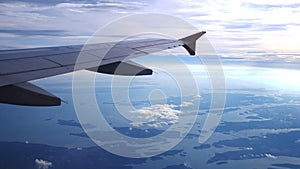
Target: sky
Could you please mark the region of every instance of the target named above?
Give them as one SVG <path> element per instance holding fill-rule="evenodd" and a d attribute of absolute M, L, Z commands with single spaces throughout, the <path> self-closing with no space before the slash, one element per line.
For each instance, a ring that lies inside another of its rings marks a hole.
<path fill-rule="evenodd" d="M 224 68 L 225 76 L 235 80 L 227 83 L 227 87 L 236 85 L 254 86 L 251 82 L 255 82 L 258 87 L 270 86 L 270 83 L 280 89 L 288 89 L 300 91 L 300 86 L 295 77 L 299 76 L 300 60 L 300 43 L 298 42 L 300 38 L 300 18 L 300 4 L 299 0 L 274 0 L 270 1 L 248 0 L 241 1 L 235 0 L 218 1 L 206 0 L 153 0 L 149 1 L 143 0 L 79 0 L 75 1 L 69 0 L 29 0 L 25 1 L 9 0 L 0 0 L 0 49 L 10 49 L 80 44 L 84 44 L 94 33 L 102 27 L 118 19 L 135 14 L 152 13 L 166 14 L 177 17 L 190 23 L 199 29 L 199 31 L 206 31 L 205 37 L 209 40 L 218 55 L 224 59 L 223 64 L 230 63 L 236 66 Z M 176 120 L 176 111 L 165 105 L 148 108 L 141 108 L 136 114 L 144 114 L 153 110 L 158 110 L 165 109 L 173 111 L 168 117 L 172 120 Z M 249 66 L 264 67 L 288 68 L 297 69 L 299 71 L 266 69 L 253 69 Z M 37 160 L 36 163 L 52 165 L 48 161 Z M 235 71 L 241 63 L 249 67 L 239 67 L 239 71 Z M 53 83 L 57 82 L 59 78 L 63 79 L 66 76 L 59 76 Z M 49 81 L 43 81 L 48 84 L 43 86 L 49 86 Z M 157 114 L 154 112 L 153 117 L 157 118 Z M 149 56 L 148 59 L 143 58 L 144 61 L 149 61 Z M 160 116 L 158 118 L 166 118 Z"/>
<path fill-rule="evenodd" d="M 300 57 L 300 46 L 298 40 L 300 36 L 298 32 L 300 25 L 300 3 L 296 0 L 274 0 L 270 1 L 250 0 L 241 1 L 237 0 L 219 1 L 203 0 L 199 1 L 193 0 L 154 0 L 150 1 L 142 0 L 80 0 L 76 1 L 68 0 L 53 0 L 49 1 L 37 0 L 20 1 L 14 0 L 0 0 L 0 45 L 1 49 L 20 48 L 77 44 L 85 43 L 88 38 L 98 29 L 114 20 L 128 15 L 153 12 L 158 13 L 167 14 L 178 17 L 189 22 L 201 30 L 207 31 L 206 36 L 215 48 L 218 54 L 224 56 L 252 58 L 261 58 L 262 55 L 269 54 L 264 60 L 281 60 L 287 62 L 299 61 Z"/>
<path fill-rule="evenodd" d="M 206 31 L 205 37 L 212 45 L 217 55 L 223 59 L 222 64 L 238 65 L 275 68 L 293 69 L 298 71 L 292 73 L 289 71 L 277 71 L 274 78 L 294 84 L 295 75 L 299 74 L 300 62 L 300 33 L 297 31 L 300 30 L 300 2 L 296 0 L 274 0 L 270 1 L 248 0 L 230 0 L 224 1 L 198 0 L 154 0 L 150 1 L 142 0 L 53 0 L 49 1 L 39 0 L 29 0 L 25 1 L 11 0 L 0 0 L 0 49 L 9 49 L 83 44 L 98 30 L 107 25 L 123 17 L 130 16 L 135 14 L 154 13 L 166 14 L 177 17 L 192 24 L 200 31 Z M 152 62 L 147 58 L 141 58 L 147 62 Z"/>

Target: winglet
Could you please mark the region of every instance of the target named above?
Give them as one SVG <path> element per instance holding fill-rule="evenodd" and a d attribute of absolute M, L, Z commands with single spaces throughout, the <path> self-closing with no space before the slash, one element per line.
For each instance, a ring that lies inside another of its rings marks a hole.
<path fill-rule="evenodd" d="M 191 35 L 181 39 L 178 39 L 184 43 L 183 47 L 188 51 L 190 55 L 195 55 L 196 40 L 200 38 L 200 37 L 206 33 L 206 31 L 203 31 L 199 32 L 195 34 Z"/>

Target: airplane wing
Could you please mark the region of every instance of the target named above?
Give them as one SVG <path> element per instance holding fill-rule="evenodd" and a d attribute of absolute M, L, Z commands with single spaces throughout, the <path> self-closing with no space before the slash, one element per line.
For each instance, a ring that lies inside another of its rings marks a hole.
<path fill-rule="evenodd" d="M 26 49 L 8 50 L 4 50 L 0 51 L 0 103 L 34 106 L 56 106 L 61 104 L 61 99 L 41 88 L 28 82 L 28 81 L 57 75 L 75 71 L 85 69 L 101 73 L 132 76 L 145 75 L 152 75 L 152 70 L 131 61 L 129 59 L 151 53 L 182 46 L 188 51 L 190 55 L 195 55 L 195 41 L 207 32 L 203 31 L 178 40 L 166 39 L 148 39 L 123 41 L 116 44 L 112 43 L 103 43 L 83 45 L 64 46 Z M 100 54 L 107 49 L 111 49 L 103 56 Z M 80 53 L 81 58 L 78 59 Z"/>

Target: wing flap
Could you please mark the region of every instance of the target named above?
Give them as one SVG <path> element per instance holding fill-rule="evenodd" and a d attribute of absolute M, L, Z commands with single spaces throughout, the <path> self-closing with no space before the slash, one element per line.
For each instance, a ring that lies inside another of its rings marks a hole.
<path fill-rule="evenodd" d="M 24 49 L 8 50 L 4 50 L 0 51 L 0 56 L 1 60 L 9 60 L 23 58 L 28 58 L 45 56 L 54 55 L 58 55 L 66 53 L 77 52 L 78 54 L 83 46 L 84 45 L 70 45 L 72 46 L 68 46 L 50 47 L 38 48 Z"/>
<path fill-rule="evenodd" d="M 14 74 L 20 72 L 20 73 L 24 72 L 31 71 L 33 68 L 37 70 L 49 68 L 54 68 L 59 66 L 61 66 L 57 64 L 48 60 L 44 59 L 40 57 L 36 57 L 38 58 L 28 58 L 2 61 L 0 61 L 1 69 L 1 75 Z"/>
<path fill-rule="evenodd" d="M 74 65 L 76 63 L 78 64 L 83 63 L 99 61 L 99 58 L 96 56 L 89 54 L 85 52 L 82 52 L 81 54 L 82 58 L 79 63 L 78 61 L 77 63 L 77 58 L 79 53 L 68 53 L 60 55 L 47 56 L 43 58 L 58 64 L 61 66 L 67 66 Z"/>

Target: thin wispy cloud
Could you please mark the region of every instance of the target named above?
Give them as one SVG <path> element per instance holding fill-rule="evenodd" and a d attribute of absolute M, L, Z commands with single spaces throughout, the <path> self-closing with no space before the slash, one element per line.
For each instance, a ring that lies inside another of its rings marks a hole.
<path fill-rule="evenodd" d="M 256 3 L 246 2 L 247 3 L 242 3 L 242 5 L 250 8 L 253 8 L 265 10 L 271 10 L 277 8 L 294 8 L 296 9 L 300 7 L 300 3 L 292 3 L 288 4 L 284 3 L 276 4 L 270 4 L 264 3 L 266 4 L 260 4 Z"/>
<path fill-rule="evenodd" d="M 36 29 L 29 30 L 25 30 L 7 29 L 0 29 L 0 34 L 8 34 L 24 36 L 71 36 L 66 31 L 62 30 L 34 30 Z"/>

